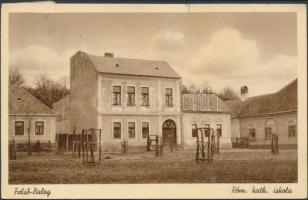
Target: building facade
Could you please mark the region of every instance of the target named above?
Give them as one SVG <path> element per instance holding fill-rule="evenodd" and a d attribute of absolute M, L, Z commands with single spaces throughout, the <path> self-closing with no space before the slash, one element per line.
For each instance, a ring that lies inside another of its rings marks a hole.
<path fill-rule="evenodd" d="M 232 111 L 232 136 L 238 138 L 249 138 L 249 146 L 253 147 L 260 146 L 266 147 L 270 145 L 272 134 L 277 134 L 279 137 L 279 142 L 280 146 L 284 146 L 290 148 L 296 148 L 297 146 L 297 78 L 276 93 L 264 95 L 248 98 L 244 101 L 234 100 L 225 102 Z"/>
<path fill-rule="evenodd" d="M 28 143 L 30 136 L 30 142 L 34 144 L 39 140 L 41 145 L 45 146 L 48 142 L 55 143 L 55 139 L 56 125 L 55 123 L 56 119 L 56 115 L 54 111 L 53 111 L 25 90 L 19 86 L 15 85 L 10 87 L 9 88 L 9 141 L 15 140 L 17 145 L 23 147 L 24 150 Z"/>
<path fill-rule="evenodd" d="M 109 53 L 104 56 L 96 56 L 81 52 L 77 52 L 71 59 L 71 74 L 70 81 L 71 93 L 69 98 L 70 114 L 70 129 L 80 133 L 82 129 L 97 128 L 102 130 L 102 144 L 104 149 L 120 149 L 121 141 L 127 140 L 130 147 L 146 147 L 147 135 L 157 135 L 162 136 L 165 142 L 168 138 L 172 138 L 179 145 L 181 145 L 182 139 L 180 113 L 181 113 L 180 102 L 180 77 L 166 62 L 134 59 L 118 58 Z"/>
<path fill-rule="evenodd" d="M 184 94 L 182 100 L 183 100 L 182 107 L 182 115 L 181 119 L 182 123 L 183 139 L 184 148 L 187 149 L 195 148 L 196 144 L 196 128 L 205 127 L 211 128 L 214 130 L 214 134 L 220 136 L 220 148 L 231 148 L 231 124 L 230 111 L 228 107 L 224 103 L 216 94 Z"/>

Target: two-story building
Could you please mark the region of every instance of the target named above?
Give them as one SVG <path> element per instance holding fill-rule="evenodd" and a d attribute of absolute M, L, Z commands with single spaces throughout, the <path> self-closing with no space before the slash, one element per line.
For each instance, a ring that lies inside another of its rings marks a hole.
<path fill-rule="evenodd" d="M 120 148 L 120 144 L 122 140 L 127 140 L 130 147 L 139 146 L 145 148 L 148 134 L 161 136 L 165 142 L 169 138 L 173 138 L 178 145 L 182 144 L 180 95 L 180 81 L 181 77 L 164 61 L 158 61 L 122 58 L 114 57 L 112 53 L 107 53 L 103 56 L 97 56 L 79 51 L 70 59 L 70 88 L 71 92 L 69 98 L 71 129 L 79 133 L 84 129 L 93 128 L 97 128 L 102 130 L 102 144 L 104 149 Z"/>

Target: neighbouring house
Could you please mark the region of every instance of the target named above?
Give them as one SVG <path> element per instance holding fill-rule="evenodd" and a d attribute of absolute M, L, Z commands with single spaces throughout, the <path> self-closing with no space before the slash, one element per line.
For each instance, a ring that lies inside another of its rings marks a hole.
<path fill-rule="evenodd" d="M 146 148 L 147 138 L 148 135 L 158 135 L 162 137 L 164 141 L 170 140 L 174 140 L 178 145 L 182 145 L 180 94 L 181 96 L 180 83 L 181 78 L 168 63 L 161 61 L 122 58 L 114 57 L 112 53 L 107 53 L 103 56 L 96 56 L 80 51 L 71 57 L 70 64 L 70 90 L 69 101 L 70 128 L 66 129 L 72 134 L 73 130 L 79 135 L 83 129 L 96 128 L 102 130 L 102 145 L 104 150 L 111 149 L 120 149 L 122 140 L 127 140 L 130 148 L 139 147 Z M 61 110 L 60 102 L 56 110 Z"/>
<path fill-rule="evenodd" d="M 216 94 L 183 94 L 182 99 L 182 115 L 181 119 L 182 123 L 183 141 L 184 149 L 195 148 L 196 144 L 197 131 L 196 128 L 204 127 L 213 128 L 216 136 L 217 133 L 220 137 L 220 148 L 232 148 L 231 139 L 231 120 L 230 115 L 231 111 L 224 103 Z"/>
<path fill-rule="evenodd" d="M 56 120 L 56 116 L 55 112 L 48 107 L 21 87 L 17 85 L 9 86 L 9 139 L 10 141 L 14 139 L 16 143 L 19 150 L 27 150 L 28 141 L 30 135 L 30 141 L 32 145 L 36 144 L 39 140 L 42 147 L 48 144 L 49 140 L 53 145 L 55 142 L 55 134 L 56 126 L 55 122 Z"/>
<path fill-rule="evenodd" d="M 226 105 L 232 110 L 231 116 L 232 136 L 236 138 L 249 138 L 249 147 L 266 147 L 270 145 L 272 134 L 278 134 L 280 147 L 296 148 L 298 140 L 297 133 L 297 111 L 298 107 L 297 98 L 297 78 L 290 83 L 275 93 L 252 97 L 240 100 L 225 101 Z"/>

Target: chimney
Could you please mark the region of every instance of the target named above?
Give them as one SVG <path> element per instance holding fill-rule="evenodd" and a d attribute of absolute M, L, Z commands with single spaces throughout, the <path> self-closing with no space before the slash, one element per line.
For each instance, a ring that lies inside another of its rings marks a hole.
<path fill-rule="evenodd" d="M 105 52 L 104 57 L 108 57 L 113 58 L 114 56 L 114 54 L 109 52 Z"/>
<path fill-rule="evenodd" d="M 245 101 L 248 97 L 248 87 L 247 86 L 243 86 L 240 88 L 241 96 L 241 101 Z"/>

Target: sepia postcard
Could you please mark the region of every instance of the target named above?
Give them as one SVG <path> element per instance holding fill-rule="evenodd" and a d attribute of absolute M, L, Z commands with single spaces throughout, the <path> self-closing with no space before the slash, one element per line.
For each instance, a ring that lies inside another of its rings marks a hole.
<path fill-rule="evenodd" d="M 9 199 L 65 199 L 146 198 L 229 198 L 236 199 L 259 198 L 307 198 L 307 20 L 305 4 L 101 4 L 59 4 L 48 2 L 3 4 L 1 9 L 1 197 Z"/>

